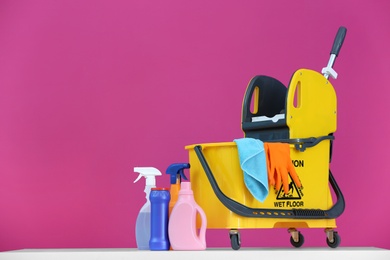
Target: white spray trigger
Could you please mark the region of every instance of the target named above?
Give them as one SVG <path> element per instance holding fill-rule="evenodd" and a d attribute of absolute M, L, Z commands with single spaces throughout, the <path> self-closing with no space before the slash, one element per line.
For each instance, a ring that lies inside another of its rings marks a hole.
<path fill-rule="evenodd" d="M 142 173 L 141 175 L 140 173 L 134 182 L 135 183 L 142 177 Z"/>
<path fill-rule="evenodd" d="M 146 185 L 155 185 L 155 176 L 162 175 L 160 171 L 156 168 L 152 167 L 134 167 L 134 171 L 140 173 L 136 180 L 135 179 L 134 183 L 138 181 L 142 176 L 146 178 Z"/>

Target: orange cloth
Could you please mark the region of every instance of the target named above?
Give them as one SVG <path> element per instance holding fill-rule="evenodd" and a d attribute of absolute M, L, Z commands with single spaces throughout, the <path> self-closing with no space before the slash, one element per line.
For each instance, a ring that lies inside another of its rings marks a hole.
<path fill-rule="evenodd" d="M 282 184 L 283 184 L 284 193 L 288 194 L 289 184 L 288 173 L 299 189 L 302 186 L 298 176 L 292 163 L 290 156 L 290 147 L 288 143 L 280 143 L 264 142 L 264 146 L 266 154 L 268 173 L 269 186 L 274 186 L 276 190 L 279 190 Z"/>

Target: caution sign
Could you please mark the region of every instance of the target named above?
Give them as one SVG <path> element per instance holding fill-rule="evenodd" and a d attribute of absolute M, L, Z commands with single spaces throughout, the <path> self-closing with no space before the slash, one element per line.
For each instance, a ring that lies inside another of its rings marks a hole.
<path fill-rule="evenodd" d="M 302 198 L 300 193 L 301 193 L 300 189 L 299 191 L 295 183 L 291 180 L 290 181 L 288 189 L 288 193 L 285 193 L 284 190 L 283 183 L 277 194 L 277 198 L 275 198 L 279 200 L 294 199 L 300 199 Z"/>
<path fill-rule="evenodd" d="M 293 180 L 290 179 L 290 181 L 287 194 L 284 191 L 283 183 L 277 194 L 276 199 L 279 200 L 274 202 L 274 206 L 277 207 L 294 207 L 292 208 L 300 207 L 304 207 L 304 203 L 302 199 L 303 195 L 302 190 L 298 188 L 297 187 Z"/>

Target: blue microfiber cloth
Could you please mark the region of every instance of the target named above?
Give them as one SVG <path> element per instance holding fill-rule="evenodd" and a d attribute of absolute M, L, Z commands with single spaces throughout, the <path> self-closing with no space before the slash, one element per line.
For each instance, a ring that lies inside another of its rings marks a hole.
<path fill-rule="evenodd" d="M 266 156 L 263 142 L 257 139 L 251 138 L 242 138 L 240 139 L 234 139 L 238 149 L 239 158 L 241 167 L 244 173 L 244 181 L 247 188 L 254 197 L 261 202 L 264 202 L 269 193 L 268 182 L 267 166 L 266 161 Z"/>

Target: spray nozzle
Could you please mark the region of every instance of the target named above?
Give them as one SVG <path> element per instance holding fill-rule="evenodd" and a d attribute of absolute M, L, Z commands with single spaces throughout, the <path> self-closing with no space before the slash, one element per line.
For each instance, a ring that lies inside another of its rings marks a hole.
<path fill-rule="evenodd" d="M 140 173 L 136 180 L 135 179 L 134 183 L 138 181 L 141 177 L 145 177 L 146 179 L 146 185 L 149 186 L 156 186 L 155 177 L 156 176 L 162 175 L 160 171 L 156 168 L 152 167 L 134 167 L 134 172 L 136 172 Z"/>
<path fill-rule="evenodd" d="M 170 174 L 170 182 L 171 184 L 175 184 L 177 183 L 177 179 L 181 180 L 182 177 L 184 180 L 188 180 L 184 173 L 184 169 L 188 169 L 190 168 L 190 164 L 188 163 L 173 163 L 167 168 L 166 173 L 169 174 Z"/>

